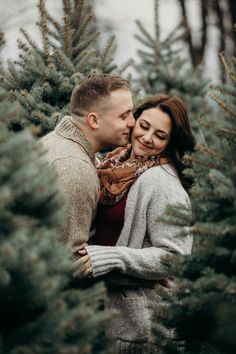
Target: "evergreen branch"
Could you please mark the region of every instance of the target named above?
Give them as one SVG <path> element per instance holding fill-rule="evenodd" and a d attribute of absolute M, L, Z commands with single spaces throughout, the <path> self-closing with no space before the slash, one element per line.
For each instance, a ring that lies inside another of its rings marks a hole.
<path fill-rule="evenodd" d="M 96 56 L 96 52 L 92 50 L 85 50 L 83 51 L 78 53 L 74 60 L 75 64 L 76 71 L 82 71 L 79 68 L 81 63 L 83 66 L 86 61 L 88 65 L 89 60 L 91 57 L 92 56 Z"/>
<path fill-rule="evenodd" d="M 47 64 L 49 65 L 51 64 L 51 60 L 49 52 L 48 30 L 47 25 L 47 20 L 45 4 L 45 0 L 39 0 L 39 5 L 38 5 L 40 13 L 40 20 L 39 24 L 42 37 L 43 40 L 44 56 Z"/>
<path fill-rule="evenodd" d="M 123 63 L 119 69 L 119 73 L 120 75 L 125 71 L 126 71 L 128 67 L 132 66 L 133 62 L 134 63 L 133 59 L 131 59 L 127 60 L 124 64 Z"/>
<path fill-rule="evenodd" d="M 72 30 L 70 26 L 70 19 L 68 15 L 65 15 L 64 18 L 63 36 L 63 50 L 65 54 L 66 55 L 70 58 L 72 58 L 72 45 L 71 34 Z"/>
<path fill-rule="evenodd" d="M 221 194 L 225 196 L 226 197 L 232 197 L 234 191 L 234 187 L 231 179 L 226 177 L 223 173 L 216 169 L 214 169 L 210 171 L 208 175 L 211 180 L 212 181 L 217 182 L 218 186 L 220 186 L 220 190 L 219 191 L 218 196 Z M 223 188 L 227 186 L 227 190 Z"/>
<path fill-rule="evenodd" d="M 12 61 L 9 60 L 8 63 L 8 72 L 10 73 L 11 77 L 11 78 L 15 84 L 16 87 L 20 88 L 21 86 L 21 79 L 19 75 L 19 73 L 16 68 Z"/>
<path fill-rule="evenodd" d="M 76 30 L 73 41 L 75 42 L 73 43 L 75 43 L 79 42 L 80 38 L 85 32 L 87 28 L 91 22 L 93 18 L 90 14 L 78 27 L 74 27 L 76 28 Z"/>
<path fill-rule="evenodd" d="M 30 46 L 32 48 L 26 47 L 28 46 L 19 39 L 17 39 L 18 47 L 20 49 L 28 54 L 29 54 L 29 51 L 31 51 L 31 48 L 36 52 L 41 55 L 42 55 L 42 52 L 35 42 L 31 39 L 31 37 L 24 29 L 20 29 L 20 31 L 23 35 Z"/>
<path fill-rule="evenodd" d="M 205 199 L 203 200 L 209 199 L 213 200 L 215 198 L 215 194 L 212 192 L 207 191 L 207 193 L 202 187 L 201 190 L 199 186 L 198 185 L 197 190 L 194 186 L 191 190 L 191 196 L 195 198 L 199 197 L 200 200 Z M 207 174 L 203 173 L 203 177 L 204 176 Z"/>
<path fill-rule="evenodd" d="M 155 32 L 155 40 L 157 44 L 158 48 L 160 45 L 160 34 L 159 17 L 159 0 L 155 0 L 154 7 L 154 16 Z"/>
<path fill-rule="evenodd" d="M 64 71 L 68 74 L 72 74 L 74 72 L 74 68 L 75 68 L 73 63 L 69 57 L 67 57 L 63 51 L 57 48 L 54 53 L 54 56 L 58 63 L 58 66 Z"/>
<path fill-rule="evenodd" d="M 201 118 L 198 118 L 198 121 L 205 126 L 211 128 L 215 131 L 221 133 L 232 136 L 236 136 L 236 131 L 224 128 L 217 127 L 213 124 L 209 123 L 205 121 Z"/>
<path fill-rule="evenodd" d="M 79 28 L 81 23 L 82 15 L 84 7 L 84 0 L 74 0 L 74 9 L 73 26 L 75 28 Z"/>
<path fill-rule="evenodd" d="M 101 68 L 106 68 L 106 65 L 107 67 L 110 61 L 111 63 L 111 57 L 114 53 L 116 49 L 115 42 L 115 37 L 113 34 L 108 40 L 106 45 L 101 54 L 100 58 Z"/>
<path fill-rule="evenodd" d="M 192 227 L 192 233 L 194 234 L 203 235 L 207 234 L 210 235 L 215 236 L 215 231 L 214 233 L 211 227 L 207 227 L 204 225 L 196 225 Z"/>
<path fill-rule="evenodd" d="M 222 84 L 220 85 L 211 85 L 208 87 L 212 90 L 216 90 L 214 91 L 221 93 L 222 95 L 226 95 L 234 97 L 236 97 L 236 92 L 235 87 L 232 87 L 232 85 Z"/>
<path fill-rule="evenodd" d="M 58 22 L 48 13 L 46 13 L 46 18 L 49 23 L 52 24 L 55 29 L 59 34 L 61 30 L 61 27 L 59 23 L 60 22 Z"/>
<path fill-rule="evenodd" d="M 67 16 L 70 20 L 72 17 L 72 13 L 71 0 L 63 0 L 63 10 L 65 14 L 65 16 Z"/>
<path fill-rule="evenodd" d="M 58 42 L 60 42 L 61 37 L 59 33 L 53 30 L 49 29 L 48 28 L 48 33 L 50 37 Z M 50 49 L 52 47 L 54 48 L 56 44 L 55 44 L 50 40 L 48 41 Z"/>
<path fill-rule="evenodd" d="M 178 36 L 176 36 L 176 34 L 179 30 L 183 29 L 183 19 L 168 35 L 163 42 L 166 46 L 170 47 L 172 44 L 184 39 L 185 34 L 183 33 Z"/>
<path fill-rule="evenodd" d="M 199 223 L 195 224 L 192 228 L 192 232 L 195 234 L 203 235 L 216 236 L 225 236 L 223 235 L 231 236 L 229 235 L 233 236 L 235 235 L 236 229 L 235 225 L 225 225 L 224 220 L 223 222 L 213 223 Z"/>
<path fill-rule="evenodd" d="M 210 149 L 207 147 L 200 144 L 197 144 L 195 148 L 198 151 L 206 153 L 210 156 L 218 159 L 224 161 L 225 159 L 224 155 L 222 154 L 220 154 L 214 150 Z"/>
<path fill-rule="evenodd" d="M 81 41 L 78 45 L 74 47 L 73 52 L 73 56 L 78 56 L 78 54 L 83 54 L 83 51 L 91 46 L 91 45 L 95 40 L 98 36 L 100 34 L 96 33 L 94 33 L 89 36 L 87 36 L 87 39 L 83 41 L 81 39 Z"/>
<path fill-rule="evenodd" d="M 219 97 L 215 95 L 210 92 L 210 93 L 207 94 L 216 102 L 227 112 L 231 115 L 235 117 L 236 117 L 236 112 L 233 111 L 229 109 L 227 105 L 222 101 L 221 101 Z"/>
<path fill-rule="evenodd" d="M 235 73 L 231 70 L 230 69 L 224 56 L 224 54 L 222 51 L 219 55 L 221 61 L 228 77 L 234 82 L 235 85 L 236 83 L 236 78 Z"/>
<path fill-rule="evenodd" d="M 147 41 L 140 36 L 135 34 L 134 36 L 139 42 L 148 47 L 152 49 L 153 49 L 153 42 Z"/>
<path fill-rule="evenodd" d="M 138 55 L 142 57 L 142 59 L 145 59 L 143 60 L 147 59 L 151 61 L 152 60 L 153 65 L 155 62 L 153 58 L 153 53 L 151 53 L 144 51 L 140 49 L 137 50 Z"/>
<path fill-rule="evenodd" d="M 147 42 L 152 43 L 154 43 L 154 39 L 151 36 L 146 30 L 142 24 L 139 20 L 137 20 L 135 21 L 139 29 L 140 30 L 144 37 L 146 37 Z"/>
<path fill-rule="evenodd" d="M 2 47 L 5 43 L 4 33 L 2 32 L 0 32 L 0 47 Z"/>
<path fill-rule="evenodd" d="M 192 155 L 191 156 L 189 155 L 185 157 L 186 160 L 190 162 L 193 162 L 200 165 L 208 168 L 209 169 L 216 168 L 216 165 L 211 163 L 207 163 L 196 158 Z"/>

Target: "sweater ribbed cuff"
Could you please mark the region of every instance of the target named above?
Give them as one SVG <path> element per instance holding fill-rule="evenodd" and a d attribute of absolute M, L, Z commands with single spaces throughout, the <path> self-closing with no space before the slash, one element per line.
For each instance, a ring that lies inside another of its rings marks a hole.
<path fill-rule="evenodd" d="M 105 246 L 97 246 L 93 245 L 95 246 L 87 246 L 85 247 L 90 258 L 92 265 L 93 277 L 97 278 L 95 277 L 101 276 L 113 270 L 122 268 L 122 264 L 121 259 L 120 259 L 118 250 L 115 249 L 115 247 Z"/>

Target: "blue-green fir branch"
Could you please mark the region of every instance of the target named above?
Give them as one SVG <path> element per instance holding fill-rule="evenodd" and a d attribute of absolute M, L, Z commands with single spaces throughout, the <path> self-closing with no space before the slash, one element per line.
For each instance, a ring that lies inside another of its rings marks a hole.
<path fill-rule="evenodd" d="M 82 51 L 90 48 L 91 45 L 92 47 L 93 42 L 96 41 L 96 40 L 99 35 L 98 33 L 93 33 L 90 35 L 86 36 L 86 39 L 82 40 L 77 44 L 79 45 L 74 46 L 73 53 L 74 57 L 78 55 L 78 53 L 81 53 Z"/>
<path fill-rule="evenodd" d="M 152 37 L 147 31 L 144 27 L 142 23 L 140 22 L 142 21 L 136 20 L 135 22 L 140 31 L 144 38 L 140 37 L 141 36 L 136 37 L 140 42 L 148 46 L 152 46 L 153 45 L 155 40 Z M 144 40 L 145 42 L 145 43 L 143 42 Z M 148 44 L 145 44 L 146 43 Z"/>
<path fill-rule="evenodd" d="M 93 18 L 92 16 L 88 16 L 80 22 L 79 26 L 74 26 L 75 30 L 74 36 L 73 39 L 74 43 L 80 42 L 79 41 L 81 37 L 82 39 L 83 35 L 89 35 L 91 34 L 89 30 L 89 26 L 91 25 Z M 86 32 L 87 30 L 87 34 Z M 100 34 L 99 32 L 98 34 Z"/>

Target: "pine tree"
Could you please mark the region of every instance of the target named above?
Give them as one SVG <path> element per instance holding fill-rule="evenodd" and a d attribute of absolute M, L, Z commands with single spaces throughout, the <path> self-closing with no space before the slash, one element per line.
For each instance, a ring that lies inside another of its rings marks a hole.
<path fill-rule="evenodd" d="M 27 130 L 17 133 L 8 130 L 9 121 L 17 116 L 17 107 L 10 102 L 5 91 L 1 89 L 0 96 L 0 266 L 0 353 L 7 354 L 43 354 L 108 353 L 108 339 L 104 334 L 104 329 L 109 325 L 110 313 L 101 309 L 101 301 L 105 294 L 104 286 L 100 283 L 88 289 L 70 289 L 68 285 L 72 268 L 72 259 L 65 247 L 59 244 L 56 239 L 58 226 L 63 220 L 63 202 L 57 191 L 55 172 L 44 163 L 42 149 Z"/>
<path fill-rule="evenodd" d="M 39 0 L 39 13 L 40 17 L 38 25 L 42 38 L 42 42 L 39 46 L 25 30 L 21 30 L 25 40 L 18 40 L 19 58 L 16 62 L 9 61 L 7 69 L 1 71 L 1 79 L 3 87 L 12 94 L 12 99 L 19 101 L 21 108 L 21 116 L 12 121 L 11 128 L 16 131 L 20 130 L 30 123 L 39 128 L 34 130 L 35 134 L 41 136 L 53 129 L 56 124 L 63 116 L 69 112 L 69 102 L 71 93 L 75 85 L 80 83 L 81 79 L 90 74 L 95 73 L 114 73 L 119 74 L 123 72 L 129 63 L 125 63 L 120 70 L 113 61 L 113 57 L 115 49 L 114 36 L 109 39 L 105 48 L 99 52 L 97 39 L 99 34 L 95 30 L 92 16 L 87 14 L 87 8 L 84 0 L 63 0 L 63 15 L 61 21 L 56 20 L 46 9 L 45 4 L 45 0 Z"/>
<path fill-rule="evenodd" d="M 4 33 L 0 31 L 0 48 L 4 45 L 5 41 L 4 38 Z M 0 67 L 2 65 L 1 58 L 0 56 Z"/>
<path fill-rule="evenodd" d="M 184 27 L 182 22 L 176 27 L 171 32 L 165 39 L 161 40 L 161 34 L 159 22 L 159 0 L 154 0 L 154 35 L 151 35 L 145 28 L 140 21 L 136 22 L 140 33 L 135 36 L 144 48 L 138 50 L 139 63 L 137 60 L 134 66 L 137 72 L 137 86 L 143 88 L 143 96 L 163 93 L 177 95 L 184 99 L 189 109 L 193 128 L 197 127 L 196 116 L 200 115 L 202 112 L 207 113 L 209 109 L 204 98 L 206 94 L 209 81 L 204 78 L 204 74 L 202 68 L 195 69 L 190 65 L 191 61 L 189 57 L 185 52 L 183 42 L 185 34 Z"/>
<path fill-rule="evenodd" d="M 199 144 L 194 155 L 188 157 L 192 162 L 196 181 L 191 193 L 195 220 L 193 227 L 195 241 L 192 256 L 178 257 L 171 259 L 170 270 L 176 274 L 175 287 L 172 296 L 166 297 L 166 301 L 157 307 L 154 320 L 154 329 L 157 345 L 162 348 L 164 353 L 199 353 L 230 354 L 235 352 L 236 344 L 235 330 L 236 326 L 236 206 L 236 132 L 235 128 L 236 110 L 236 61 L 227 59 L 220 53 L 221 60 L 226 76 L 226 84 L 211 86 L 210 96 L 218 107 L 218 114 L 207 118 L 202 118 L 199 124 L 205 128 L 201 131 L 210 131 L 215 135 L 215 139 L 209 141 L 204 145 Z M 176 211 L 172 210 L 172 221 L 184 219 Z M 166 336 L 166 328 L 175 328 L 170 332 Z"/>

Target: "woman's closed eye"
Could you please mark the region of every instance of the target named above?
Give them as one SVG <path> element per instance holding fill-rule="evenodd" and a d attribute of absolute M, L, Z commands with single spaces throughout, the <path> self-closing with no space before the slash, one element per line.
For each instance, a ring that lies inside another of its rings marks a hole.
<path fill-rule="evenodd" d="M 163 135 L 161 135 L 157 133 L 156 136 L 158 139 L 163 140 L 168 140 L 166 139 L 168 138 Z"/>
<path fill-rule="evenodd" d="M 168 140 L 168 136 L 164 134 L 161 132 L 157 131 L 155 134 L 158 139 L 163 140 Z M 141 123 L 139 124 L 141 128 L 142 129 L 146 131 L 148 131 L 150 128 L 150 126 L 144 123 Z"/>
<path fill-rule="evenodd" d="M 150 127 L 143 124 L 140 124 L 140 127 L 145 130 L 148 130 L 149 128 Z"/>

